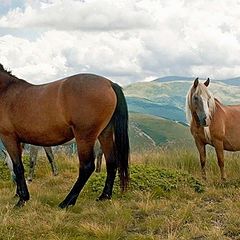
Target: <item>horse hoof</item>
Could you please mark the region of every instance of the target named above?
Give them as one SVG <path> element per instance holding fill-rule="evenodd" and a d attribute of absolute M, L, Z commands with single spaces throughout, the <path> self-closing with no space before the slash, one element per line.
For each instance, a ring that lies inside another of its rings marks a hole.
<path fill-rule="evenodd" d="M 57 206 L 62 209 L 67 208 L 67 204 L 66 204 L 63 202 L 62 202 Z"/>
<path fill-rule="evenodd" d="M 64 201 L 62 202 L 57 206 L 62 209 L 67 209 L 71 206 L 74 206 L 75 204 L 76 203 L 72 203 L 68 202 L 68 203 Z"/>
<path fill-rule="evenodd" d="M 19 194 L 18 193 L 14 193 L 16 194 L 12 197 L 15 198 L 19 198 Z"/>
<path fill-rule="evenodd" d="M 103 194 L 97 198 L 96 201 L 100 201 L 111 200 L 111 196 L 110 196 L 107 194 Z"/>
<path fill-rule="evenodd" d="M 21 199 L 20 199 L 14 207 L 15 208 L 22 208 L 26 203 L 26 201 L 25 201 Z"/>

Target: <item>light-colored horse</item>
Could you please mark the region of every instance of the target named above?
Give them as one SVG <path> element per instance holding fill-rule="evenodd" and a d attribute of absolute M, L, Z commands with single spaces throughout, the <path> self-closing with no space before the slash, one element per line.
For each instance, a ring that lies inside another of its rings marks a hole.
<path fill-rule="evenodd" d="M 32 181 L 35 169 L 37 158 L 38 152 L 41 147 L 40 146 L 30 145 L 30 151 L 29 166 L 28 181 Z M 58 170 L 51 147 L 43 147 L 51 167 L 52 173 L 55 177 L 58 173 Z M 2 149 L 3 154 L 4 152 L 5 158 L 4 156 L 4 161 L 7 165 L 9 169 L 12 178 L 15 182 L 16 177 L 13 168 L 13 164 L 11 159 L 8 153 L 5 149 Z"/>
<path fill-rule="evenodd" d="M 30 165 L 29 170 L 28 181 L 32 181 L 34 175 L 37 158 L 38 153 L 41 148 L 40 146 L 31 145 L 30 148 Z M 51 166 L 52 172 L 54 176 L 58 174 L 58 171 L 54 157 L 52 147 L 44 147 L 44 150 Z M 101 170 L 102 161 L 103 153 L 99 142 L 97 141 L 95 145 L 94 150 L 96 157 L 97 161 L 96 162 L 96 172 L 100 172 Z M 75 144 L 77 144 L 76 143 L 75 139 L 72 139 L 72 140 L 66 143 L 62 144 L 62 146 L 66 147 L 70 147 L 70 145 Z M 73 152 L 72 150 L 70 154 L 74 153 Z"/>
<path fill-rule="evenodd" d="M 210 82 L 209 78 L 205 83 L 200 83 L 197 77 L 194 82 L 189 91 L 186 98 L 186 116 L 188 121 L 190 125 L 191 132 L 195 140 L 196 145 L 199 152 L 203 178 L 206 179 L 205 163 L 206 161 L 206 151 L 205 147 L 207 144 L 212 145 L 215 149 L 221 174 L 221 179 L 224 180 L 226 179 L 224 168 L 224 150 L 231 151 L 240 151 L 240 127 L 239 123 L 240 115 L 240 105 L 225 106 L 213 96 L 213 94 L 208 90 L 208 86 Z"/>
<path fill-rule="evenodd" d="M 29 149 L 29 153 L 30 157 L 29 158 L 29 171 L 27 179 L 30 183 L 33 179 L 36 165 L 38 153 L 39 151 L 42 147 L 40 146 L 30 145 Z M 44 150 L 51 167 L 52 173 L 54 176 L 58 175 L 58 170 L 54 156 L 53 152 L 52 147 L 43 147 Z M 96 172 L 100 172 L 101 170 L 102 160 L 103 154 L 102 150 L 98 141 L 97 142 L 94 149 L 96 156 L 97 161 L 96 162 Z M 5 156 L 4 160 L 6 163 L 10 171 L 13 180 L 15 181 L 15 174 L 14 174 L 12 161 L 8 153 L 5 149 L 2 149 L 2 153 L 3 152 Z M 76 143 L 74 139 L 64 144 L 63 145 L 63 146 L 68 147 L 73 144 L 77 144 Z"/>

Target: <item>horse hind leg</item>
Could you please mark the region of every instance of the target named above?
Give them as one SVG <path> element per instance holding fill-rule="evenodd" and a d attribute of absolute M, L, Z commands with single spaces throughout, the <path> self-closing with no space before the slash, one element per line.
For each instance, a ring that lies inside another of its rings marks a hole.
<path fill-rule="evenodd" d="M 88 179 L 91 175 L 93 172 L 95 168 L 94 159 L 94 152 L 93 148 L 94 148 L 95 139 L 91 140 L 89 138 L 85 138 L 85 140 L 81 140 L 79 139 L 75 136 L 76 140 L 80 167 L 79 168 L 79 175 L 77 179 L 77 180 L 69 193 L 66 197 L 59 205 L 60 208 L 66 208 L 71 205 L 75 205 L 77 199 L 81 191 Z"/>
<path fill-rule="evenodd" d="M 52 173 L 54 176 L 58 175 L 58 170 L 54 157 L 53 152 L 51 147 L 44 147 L 44 150 L 45 152 L 51 167 Z"/>
<path fill-rule="evenodd" d="M 217 155 L 218 165 L 220 169 L 221 176 L 221 180 L 224 181 L 226 180 L 226 177 L 224 167 L 224 155 L 223 142 L 219 141 L 218 141 L 214 143 L 215 150 Z"/>
<path fill-rule="evenodd" d="M 103 153 L 102 149 L 99 143 L 97 142 L 96 146 L 95 146 L 96 162 L 96 171 L 97 173 L 101 172 L 102 161 Z"/>
<path fill-rule="evenodd" d="M 30 145 L 30 157 L 29 161 L 30 165 L 29 166 L 29 172 L 27 180 L 30 182 L 34 179 L 33 178 L 35 170 L 37 159 L 38 152 L 39 148 L 38 146 Z"/>
<path fill-rule="evenodd" d="M 106 161 L 107 177 L 106 179 L 104 188 L 102 193 L 97 200 L 104 200 L 111 199 L 114 182 L 116 176 L 117 168 L 117 163 L 115 159 L 113 148 L 114 147 L 113 142 L 113 131 L 111 126 L 110 126 L 104 130 L 100 135 L 99 138 L 98 138 L 101 144 L 102 150 L 104 154 Z"/>

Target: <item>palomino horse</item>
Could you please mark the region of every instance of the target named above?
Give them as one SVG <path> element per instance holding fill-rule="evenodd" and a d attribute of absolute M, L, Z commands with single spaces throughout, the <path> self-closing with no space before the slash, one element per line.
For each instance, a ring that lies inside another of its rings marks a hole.
<path fill-rule="evenodd" d="M 91 74 L 80 74 L 68 77 L 48 84 L 38 85 L 34 85 L 27 82 L 14 76 L 0 65 L 0 136 L 4 145 L 11 157 L 13 164 L 14 172 L 16 176 L 17 190 L 19 200 L 16 206 L 23 206 L 30 197 L 24 176 L 24 169 L 21 157 L 22 150 L 21 143 L 26 143 L 43 146 L 52 146 L 61 144 L 70 140 L 75 137 L 77 146 L 79 160 L 80 164 L 79 169 L 79 175 L 76 182 L 69 193 L 64 200 L 60 203 L 59 207 L 64 208 L 75 204 L 80 192 L 95 168 L 93 148 L 97 138 L 100 142 L 106 159 L 107 176 L 104 188 L 98 200 L 110 199 L 112 194 L 112 190 L 117 169 L 119 173 L 121 190 L 124 191 L 127 186 L 129 178 L 128 170 L 129 156 L 128 119 L 128 113 L 126 101 L 122 89 L 118 85 L 103 77 Z"/>
<path fill-rule="evenodd" d="M 187 95 L 186 100 L 186 115 L 187 119 L 190 124 L 191 132 L 195 140 L 196 145 L 199 152 L 203 178 L 206 179 L 205 165 L 206 159 L 206 151 L 205 146 L 208 144 L 212 145 L 215 149 L 221 174 L 221 179 L 225 180 L 226 178 L 224 170 L 224 150 L 233 151 L 240 151 L 240 138 L 239 140 L 240 132 L 239 124 L 240 114 L 240 105 L 225 106 L 213 97 L 212 93 L 207 88 L 210 82 L 209 77 L 205 83 L 199 83 L 198 77 L 194 82 Z"/>

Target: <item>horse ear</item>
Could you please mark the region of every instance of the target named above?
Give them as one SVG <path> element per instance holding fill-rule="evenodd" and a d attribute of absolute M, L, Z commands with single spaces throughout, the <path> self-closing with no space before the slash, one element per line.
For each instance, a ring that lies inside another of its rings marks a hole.
<path fill-rule="evenodd" d="M 193 85 L 195 89 L 198 85 L 199 83 L 199 82 L 198 78 L 196 78 Z"/>
<path fill-rule="evenodd" d="M 207 88 L 210 82 L 210 79 L 208 78 L 204 83 L 204 84 Z"/>

